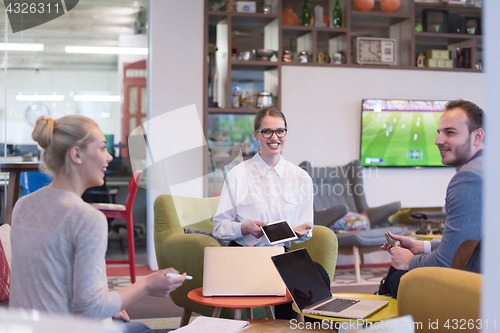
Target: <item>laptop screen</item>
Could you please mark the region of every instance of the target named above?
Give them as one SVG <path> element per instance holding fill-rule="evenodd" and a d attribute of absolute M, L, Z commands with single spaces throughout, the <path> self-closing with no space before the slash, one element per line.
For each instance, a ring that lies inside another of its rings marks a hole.
<path fill-rule="evenodd" d="M 271 257 L 275 265 L 296 304 L 301 311 L 309 306 L 331 297 L 330 289 L 326 286 L 324 281 L 306 249 L 300 249 Z"/>

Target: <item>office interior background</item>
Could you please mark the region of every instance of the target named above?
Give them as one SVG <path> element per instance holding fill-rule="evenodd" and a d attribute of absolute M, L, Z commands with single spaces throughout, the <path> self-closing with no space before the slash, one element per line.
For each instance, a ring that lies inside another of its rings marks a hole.
<path fill-rule="evenodd" d="M 15 145 L 32 145 L 30 135 L 33 128 L 33 118 L 41 112 L 55 118 L 68 114 L 81 114 L 96 120 L 104 134 L 113 135 L 115 157 L 123 152 L 118 145 L 122 141 L 123 65 L 143 60 L 147 62 L 147 87 L 141 106 L 135 112 L 145 111 L 143 121 L 189 105 L 195 104 L 201 122 L 203 122 L 204 0 L 143 0 L 131 1 L 109 0 L 81 0 L 73 10 L 55 20 L 25 31 L 13 33 L 6 21 L 6 12 L 2 17 L 3 43 L 44 43 L 44 50 L 31 52 L 3 51 L 0 55 L 3 69 L 0 73 L 0 137 L 3 143 Z M 485 0 L 483 9 L 484 55 L 485 73 L 474 73 L 351 68 L 283 67 L 281 75 L 281 106 L 290 125 L 285 158 L 296 164 L 308 160 L 319 166 L 345 164 L 359 157 L 360 100 L 364 98 L 447 100 L 459 98 L 468 99 L 483 107 L 487 114 L 487 163 L 486 167 L 483 269 L 484 276 L 483 291 L 483 317 L 495 320 L 494 304 L 500 293 L 500 287 L 495 280 L 500 274 L 495 258 L 495 236 L 500 234 L 495 207 L 498 203 L 496 190 L 500 185 L 500 180 L 495 168 L 499 163 L 498 133 L 494 127 L 500 120 L 496 98 L 499 87 L 500 65 L 497 60 L 500 50 L 500 45 L 495 41 L 500 33 L 500 23 L 496 19 L 500 14 L 500 3 L 494 0 Z M 401 199 L 402 207 L 444 206 L 444 191 L 454 172 L 451 168 L 379 169 L 377 176 L 365 179 L 366 194 L 371 206 Z M 66 53 L 65 46 L 115 46 L 148 48 L 148 55 L 105 55 Z M 156 267 L 153 240 L 153 201 L 160 194 L 169 193 L 169 188 L 146 190 L 148 250 L 149 266 Z M 176 189 L 177 195 L 204 196 L 204 181 L 198 178 Z M 107 101 L 83 100 L 74 96 L 109 96 Z M 28 100 L 35 95 L 50 96 L 44 101 Z M 203 156 L 193 162 L 203 169 Z M 135 120 L 128 127 L 140 124 Z M 143 7 L 141 15 L 136 14 Z"/>

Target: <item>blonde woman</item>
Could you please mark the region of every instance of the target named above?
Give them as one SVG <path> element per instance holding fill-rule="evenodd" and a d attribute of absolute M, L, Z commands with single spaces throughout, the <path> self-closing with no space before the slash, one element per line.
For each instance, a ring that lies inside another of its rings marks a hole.
<path fill-rule="evenodd" d="M 105 170 L 112 158 L 106 149 L 106 139 L 95 122 L 85 116 L 71 115 L 55 120 L 42 115 L 37 121 L 32 137 L 43 149 L 40 170 L 54 175 L 53 183 L 20 199 L 14 208 L 12 222 L 12 267 L 10 307 L 32 309 L 52 313 L 68 314 L 98 319 L 115 318 L 126 322 L 130 320 L 124 309 L 145 295 L 165 297 L 184 282 L 186 274 L 176 277 L 167 277 L 165 273 L 178 273 L 175 269 L 170 268 L 156 272 L 123 289 L 110 292 L 107 286 L 105 255 L 107 244 L 107 221 L 104 215 L 83 201 L 81 197 L 86 188 L 103 185 Z M 147 326 L 141 323 L 127 323 L 121 329 L 125 332 L 152 332 Z"/>

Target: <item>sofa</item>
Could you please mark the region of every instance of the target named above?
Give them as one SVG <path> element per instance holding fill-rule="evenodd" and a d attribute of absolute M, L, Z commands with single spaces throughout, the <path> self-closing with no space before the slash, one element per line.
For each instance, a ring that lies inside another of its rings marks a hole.
<path fill-rule="evenodd" d="M 360 269 L 364 264 L 363 254 L 381 250 L 380 246 L 386 241 L 385 234 L 388 230 L 397 235 L 403 235 L 407 233 L 407 229 L 403 227 L 393 226 L 389 223 L 388 218 L 400 210 L 401 206 L 399 201 L 375 207 L 368 206 L 365 194 L 363 179 L 364 171 L 359 160 L 355 160 L 343 166 L 314 167 L 306 160 L 299 165 L 311 176 L 315 192 L 314 198 L 315 224 L 332 228 L 336 221 L 348 214 L 360 214 L 365 215 L 369 221 L 370 230 L 343 231 L 337 232 L 339 254 L 354 255 L 354 263 L 357 283 L 361 282 Z"/>

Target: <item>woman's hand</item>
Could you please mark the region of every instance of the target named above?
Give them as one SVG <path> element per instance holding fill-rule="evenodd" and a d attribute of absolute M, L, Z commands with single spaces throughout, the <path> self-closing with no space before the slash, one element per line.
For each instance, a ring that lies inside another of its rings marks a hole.
<path fill-rule="evenodd" d="M 130 318 L 126 311 L 124 310 L 122 310 L 119 312 L 114 316 L 111 318 L 118 320 L 122 320 L 124 322 L 130 322 Z"/>
<path fill-rule="evenodd" d="M 262 237 L 263 235 L 262 229 L 259 227 L 264 226 L 268 225 L 267 224 L 266 222 L 258 221 L 251 221 L 249 222 L 245 222 L 241 223 L 241 231 L 243 236 L 250 234 L 255 237 L 258 238 Z"/>
<path fill-rule="evenodd" d="M 311 225 L 307 223 L 304 223 L 295 228 L 295 232 L 299 238 L 305 236 L 312 227 Z"/>
<path fill-rule="evenodd" d="M 185 279 L 187 274 L 184 273 L 178 277 L 167 277 L 166 274 L 171 273 L 179 274 L 179 272 L 172 268 L 167 268 L 151 274 L 144 278 L 146 284 L 147 294 L 151 296 L 160 297 L 164 297 L 168 296 L 170 292 L 181 286 Z"/>

